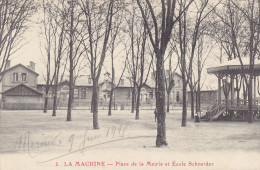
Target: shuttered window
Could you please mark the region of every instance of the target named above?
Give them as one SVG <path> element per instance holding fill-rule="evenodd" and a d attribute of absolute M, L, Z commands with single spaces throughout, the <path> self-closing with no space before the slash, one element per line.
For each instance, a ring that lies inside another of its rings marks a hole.
<path fill-rule="evenodd" d="M 22 81 L 25 82 L 27 81 L 27 73 L 22 73 Z"/>
<path fill-rule="evenodd" d="M 13 82 L 18 82 L 18 73 L 13 73 Z"/>

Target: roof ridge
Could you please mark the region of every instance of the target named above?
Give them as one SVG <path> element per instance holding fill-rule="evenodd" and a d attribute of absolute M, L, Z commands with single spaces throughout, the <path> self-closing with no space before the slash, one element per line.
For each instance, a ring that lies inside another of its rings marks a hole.
<path fill-rule="evenodd" d="M 17 64 L 1 72 L 0 71 L 0 75 L 3 74 L 8 71 L 20 65 L 21 66 L 36 74 L 39 75 L 37 72 L 28 67 L 27 67 L 24 65 L 20 63 L 18 64 Z"/>
<path fill-rule="evenodd" d="M 34 91 L 43 95 L 45 94 L 41 92 L 36 89 L 33 88 L 23 83 L 21 83 L 17 85 L 6 90 L 2 92 L 1 93 L 1 94 L 6 93 L 6 92 L 11 90 L 19 86 L 23 85 L 28 88 Z"/>

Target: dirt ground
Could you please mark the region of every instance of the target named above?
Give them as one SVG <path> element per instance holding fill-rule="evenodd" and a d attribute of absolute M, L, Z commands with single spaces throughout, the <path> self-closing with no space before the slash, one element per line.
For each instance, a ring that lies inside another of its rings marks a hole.
<path fill-rule="evenodd" d="M 135 115 L 128 110 L 122 111 L 113 111 L 111 116 L 107 116 L 107 111 L 99 111 L 99 130 L 93 130 L 92 115 L 89 110 L 72 110 L 72 122 L 66 122 L 66 111 L 59 110 L 56 117 L 51 117 L 51 110 L 46 115 L 40 111 L 6 111 L 0 110 L 0 170 L 35 169 L 130 169 L 200 169 L 239 169 L 243 170 L 252 169 L 260 169 L 260 121 L 250 124 L 243 122 L 220 121 L 195 123 L 190 117 L 188 112 L 187 127 L 181 127 L 181 109 L 176 109 L 167 113 L 166 122 L 168 147 L 159 148 L 155 147 L 156 134 L 156 123 L 154 119 L 154 114 L 152 110 L 141 110 L 140 115 L 140 120 L 135 120 Z"/>

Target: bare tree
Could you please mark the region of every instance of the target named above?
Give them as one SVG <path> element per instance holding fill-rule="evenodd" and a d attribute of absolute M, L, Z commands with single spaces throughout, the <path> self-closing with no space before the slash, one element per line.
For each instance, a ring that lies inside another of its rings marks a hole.
<path fill-rule="evenodd" d="M 137 73 L 136 72 L 136 67 L 134 66 L 135 56 L 134 51 L 135 53 L 134 38 L 134 29 L 136 13 L 137 13 L 136 10 L 134 1 L 132 1 L 132 13 L 130 18 L 132 19 L 127 21 L 129 29 L 129 30 L 131 41 L 130 40 L 131 44 L 130 46 L 131 48 L 131 58 L 132 63 L 131 65 L 133 66 L 132 69 L 128 70 L 130 71 L 132 86 L 132 98 L 131 113 L 134 113 L 134 111 L 136 107 L 136 84 L 133 82 L 136 82 Z"/>
<path fill-rule="evenodd" d="M 75 29 L 74 22 L 74 11 L 75 1 L 71 0 L 73 1 L 67 1 L 70 2 L 70 21 L 70 25 L 69 42 L 69 69 L 70 73 L 69 78 L 69 96 L 68 100 L 67 117 L 67 121 L 71 121 L 71 113 L 73 101 L 74 93 L 74 88 L 73 84 L 74 80 L 73 75 L 74 77 L 73 69 L 74 65 L 73 58 L 73 40 L 75 31 L 73 30 Z"/>
<path fill-rule="evenodd" d="M 168 43 L 170 40 L 171 35 L 174 24 L 178 21 L 183 12 L 186 11 L 187 6 L 188 6 L 194 1 L 191 0 L 185 8 L 179 14 L 175 19 L 175 14 L 176 0 L 162 0 L 160 5 L 156 4 L 151 5 L 151 1 L 147 0 L 141 3 L 141 1 L 137 0 L 137 3 L 142 14 L 142 17 L 144 21 L 146 29 L 147 29 L 151 44 L 152 44 L 156 58 L 156 74 L 158 89 L 156 97 L 156 107 L 158 112 L 157 119 L 157 133 L 156 146 L 160 147 L 163 145 L 167 145 L 166 138 L 166 134 L 165 115 L 166 117 L 165 108 L 165 93 L 164 60 L 164 56 Z M 143 5 L 144 3 L 148 6 L 149 12 L 151 18 L 148 18 L 145 14 Z M 155 6 L 161 6 L 158 10 L 160 14 L 160 18 L 155 12 Z M 150 21 L 152 22 L 152 26 L 149 22 Z M 153 30 L 155 32 L 152 32 L 152 28 Z M 158 23 L 161 22 L 161 24 Z"/>
<path fill-rule="evenodd" d="M 187 54 L 187 49 L 188 43 L 187 45 L 188 40 L 187 27 L 187 10 L 185 10 L 182 16 L 179 20 L 179 39 L 180 57 L 180 67 L 182 75 L 182 84 L 183 88 L 182 89 L 183 95 L 183 99 L 182 104 L 183 102 L 182 115 L 182 121 L 181 126 L 186 126 L 187 108 L 186 95 L 188 80 L 189 75 L 191 70 L 186 68 L 187 66 L 186 62 Z M 186 5 L 186 0 L 182 1 L 182 0 L 179 1 L 180 9 L 180 13 L 182 10 Z"/>
<path fill-rule="evenodd" d="M 180 80 L 176 81 L 175 82 L 174 76 L 175 78 L 176 71 L 179 65 L 179 60 L 174 69 L 172 69 L 173 64 L 172 59 L 173 52 L 175 48 L 173 46 L 172 48 L 173 44 L 172 42 L 171 45 L 171 49 L 168 54 L 168 60 L 169 58 L 168 65 L 168 70 L 165 71 L 165 81 L 167 97 L 167 112 L 169 112 L 170 108 L 170 95 L 172 90 L 175 85 L 179 83 Z"/>
<path fill-rule="evenodd" d="M 79 75 L 82 69 L 83 70 L 85 65 L 86 65 L 84 61 L 83 55 L 85 51 L 83 43 L 84 41 L 84 36 L 81 36 L 85 33 L 83 31 L 85 27 L 84 26 L 81 22 L 81 12 L 77 6 L 80 5 L 74 0 L 70 0 L 72 1 L 68 1 L 69 5 L 70 17 L 67 21 L 68 25 L 66 28 L 68 28 L 69 36 L 68 35 L 67 40 L 69 43 L 69 50 L 68 48 L 69 54 L 69 96 L 68 100 L 67 117 L 67 121 L 71 121 L 71 111 L 73 106 L 74 94 L 74 88 L 76 80 L 80 75 Z"/>
<path fill-rule="evenodd" d="M 53 90 L 53 111 L 52 116 L 56 116 L 57 103 L 57 99 L 58 83 L 62 81 L 65 72 L 68 59 L 67 57 L 67 53 L 68 43 L 66 43 L 66 28 L 67 24 L 66 20 L 68 20 L 67 16 L 69 11 L 67 10 L 65 6 L 64 1 L 60 0 L 56 3 L 50 2 L 48 3 L 50 7 L 45 10 L 44 11 L 44 15 L 48 15 L 46 17 L 50 18 L 50 26 L 49 28 L 52 33 L 51 39 L 49 41 L 53 42 L 52 43 L 52 53 L 53 57 L 52 58 L 54 62 L 54 67 L 51 67 L 54 69 L 52 81 L 53 81 L 52 92 Z M 46 33 L 48 28 L 47 29 L 46 22 L 45 27 Z M 46 37 L 47 43 L 48 41 L 48 37 Z M 47 71 L 48 74 L 51 71 Z M 46 54 L 51 53 L 50 51 Z M 49 69 L 51 68 L 46 67 Z"/>
<path fill-rule="evenodd" d="M 113 16 L 116 11 L 114 11 L 114 0 L 110 0 L 109 2 L 103 2 L 105 3 L 98 2 L 91 0 L 81 0 L 80 6 L 85 18 L 85 22 L 86 30 L 88 36 L 86 41 L 84 43 L 87 58 L 91 65 L 90 72 L 91 70 L 91 76 L 93 84 L 92 104 L 93 112 L 93 129 L 99 129 L 98 120 L 98 84 L 103 65 L 106 55 L 107 48 L 108 42 L 110 36 L 112 24 L 112 20 Z M 86 44 L 88 40 L 88 45 Z"/>
<path fill-rule="evenodd" d="M 257 11 L 256 4 L 257 2 L 254 0 L 252 1 L 248 0 L 247 3 L 247 7 L 244 9 L 235 4 L 236 7 L 243 12 L 247 20 L 246 20 L 249 25 L 249 38 L 247 44 L 249 47 L 249 73 L 248 92 L 248 102 L 249 116 L 248 123 L 253 123 L 253 90 L 252 92 L 253 86 L 253 78 L 255 78 L 254 71 L 254 65 L 258 47 L 260 43 L 260 3 L 258 0 L 258 9 Z M 241 64 L 243 64 L 241 58 L 240 59 Z"/>
<path fill-rule="evenodd" d="M 134 81 L 136 76 L 135 75 L 135 67 L 132 67 L 132 69 L 130 69 L 133 63 L 129 62 L 132 61 L 134 55 L 133 50 L 134 45 L 133 42 L 134 42 L 132 38 L 130 36 L 130 46 L 129 44 L 129 40 L 127 36 L 128 34 L 129 36 L 129 30 L 122 30 L 127 33 L 126 34 L 123 42 L 123 39 L 122 42 L 123 46 L 124 44 L 124 49 L 126 57 L 126 66 L 128 71 L 127 72 L 127 76 L 126 78 L 130 81 L 131 91 L 131 113 L 134 113 L 135 109 L 136 101 L 136 87 L 134 83 L 132 82 Z M 133 30 L 131 28 L 131 34 L 133 34 Z M 130 58 L 129 60 L 129 56 L 131 56 Z"/>
<path fill-rule="evenodd" d="M 151 66 L 153 57 L 153 54 L 148 54 L 148 45 L 149 45 L 147 41 L 148 36 L 146 28 L 144 26 L 144 22 L 136 17 L 138 15 L 137 11 L 135 11 L 134 7 L 134 3 L 133 6 L 131 17 L 126 16 L 127 18 L 128 30 L 125 32 L 127 32 L 130 39 L 128 44 L 130 48 L 131 52 L 131 56 L 129 60 L 128 61 L 127 67 L 131 78 L 130 78 L 133 85 L 132 92 L 132 112 L 134 108 L 135 105 L 136 114 L 135 119 L 139 119 L 139 113 L 140 115 L 139 109 L 141 101 L 140 100 L 141 94 L 141 90 L 145 85 L 147 81 Z M 147 57 L 147 55 L 151 55 L 151 58 Z"/>
<path fill-rule="evenodd" d="M 0 72 L 4 71 L 6 67 L 7 63 L 7 61 L 11 58 L 9 57 L 13 54 L 23 46 L 25 42 L 23 41 L 23 37 L 24 33 L 28 30 L 31 17 L 37 9 L 37 4 L 35 4 L 33 0 L 22 0 L 18 1 L 10 0 L 1 0 L 0 3 Z M 1 82 L 1 77 L 0 80 Z"/>
<path fill-rule="evenodd" d="M 195 20 L 194 24 L 194 28 L 192 28 L 191 42 L 191 49 L 189 67 L 189 73 L 188 77 L 189 81 L 189 85 L 191 94 L 191 118 L 194 118 L 194 88 L 196 85 L 194 81 L 193 83 L 193 76 L 192 72 L 193 66 L 193 61 L 198 40 L 202 31 L 200 31 L 206 27 L 204 23 L 204 26 L 202 25 L 205 18 L 210 14 L 212 10 L 216 8 L 216 7 L 221 1 L 211 9 L 208 11 L 207 12 L 207 7 L 209 3 L 209 0 L 200 0 L 199 2 L 195 2 L 196 16 L 194 19 Z"/>
<path fill-rule="evenodd" d="M 256 4 L 256 0 L 250 1 L 250 0 L 243 2 L 236 2 L 232 0 L 228 0 L 227 2 L 223 4 L 224 8 L 226 12 L 223 12 L 223 10 L 215 12 L 215 13 L 220 19 L 223 24 L 226 28 L 228 42 L 230 43 L 230 48 L 234 57 L 239 59 L 241 65 L 242 73 L 241 75 L 243 79 L 248 87 L 248 100 L 249 118 L 248 122 L 251 123 L 253 122 L 253 112 L 252 107 L 253 103 L 252 98 L 252 82 L 254 75 L 253 68 L 254 70 L 254 62 L 257 54 L 257 50 L 260 42 L 260 22 L 259 1 L 257 6 Z M 244 72 L 244 64 L 242 60 L 243 56 L 249 56 L 249 77 L 247 77 Z"/>
<path fill-rule="evenodd" d="M 121 42 L 122 37 L 119 37 L 120 35 L 120 31 L 123 29 L 119 26 L 121 26 L 123 18 L 123 10 L 120 10 L 120 11 L 116 13 L 114 22 L 113 23 L 111 33 L 111 51 L 110 49 L 111 57 L 111 69 L 112 73 L 111 80 L 111 86 L 109 102 L 108 115 L 109 116 L 113 115 L 112 114 L 112 104 L 114 97 L 113 98 L 115 89 L 119 86 L 119 85 L 122 80 L 126 67 L 126 65 L 129 53 L 127 49 L 126 51 L 126 55 L 124 58 L 124 64 L 118 80 L 116 84 L 115 61 L 115 60 L 117 56 L 122 54 L 120 52 L 116 55 L 114 55 L 114 54 L 116 47 L 118 47 Z M 118 8 L 121 6 L 117 6 Z M 123 36 L 122 34 L 121 36 Z M 117 38 L 118 36 L 119 38 Z M 118 41 L 116 40 L 118 39 Z"/>
<path fill-rule="evenodd" d="M 212 50 L 215 44 L 212 44 L 208 41 L 210 40 L 209 37 L 205 37 L 202 31 L 202 35 L 199 38 L 197 48 L 197 58 L 198 59 L 194 58 L 194 64 L 197 68 L 198 69 L 194 68 L 192 74 L 196 75 L 195 71 L 197 71 L 197 77 L 193 76 L 193 80 L 190 80 L 194 82 L 192 88 L 194 89 L 195 97 L 196 111 L 197 113 L 201 111 L 201 88 L 203 87 L 205 80 L 207 76 L 204 76 L 204 80 L 201 78 L 203 78 L 202 74 L 205 67 L 207 63 L 207 61 L 210 56 Z M 194 100 L 192 97 L 191 100 Z M 205 45 L 206 44 L 208 45 Z"/>
<path fill-rule="evenodd" d="M 139 32 L 141 32 L 141 34 L 137 41 L 137 47 L 136 58 L 133 59 L 136 61 L 132 61 L 133 65 L 134 68 L 135 66 L 135 70 L 136 76 L 135 81 L 133 81 L 134 84 L 137 89 L 136 110 L 136 114 L 135 119 L 138 120 L 139 118 L 140 99 L 141 95 L 141 89 L 145 86 L 150 72 L 151 66 L 153 62 L 153 55 L 152 53 L 151 58 L 150 62 L 147 56 L 146 58 L 147 52 L 146 53 L 147 35 L 147 31 L 144 27 L 144 30 Z"/>
<path fill-rule="evenodd" d="M 66 11 L 64 7 L 64 3 L 60 4 L 61 3 L 56 4 L 52 2 L 43 0 L 42 2 L 43 14 L 43 19 L 41 23 L 42 23 L 43 27 L 43 38 L 44 42 L 43 43 L 44 45 L 43 50 L 44 48 L 43 56 L 43 60 L 46 67 L 46 73 L 44 77 L 45 83 L 46 83 L 45 90 L 45 98 L 43 112 L 47 114 L 48 101 L 49 95 L 48 95 L 54 82 L 55 82 L 55 87 L 51 90 L 54 91 L 54 102 L 55 104 L 52 106 L 56 107 L 56 101 L 57 90 L 54 90 L 57 88 L 57 84 L 61 63 L 60 65 L 61 61 L 62 53 L 65 51 L 63 50 L 65 35 L 65 18 L 68 12 L 69 11 Z M 59 16 L 60 11 L 59 8 L 60 8 L 63 7 L 62 13 L 61 15 L 63 16 Z M 53 115 L 54 117 L 55 115 L 56 109 Z"/>
<path fill-rule="evenodd" d="M 183 17 L 179 21 L 179 38 L 177 43 L 179 44 L 179 53 L 181 60 L 180 68 L 182 72 L 183 88 L 183 107 L 182 122 L 182 126 L 186 126 L 186 117 L 187 113 L 186 106 L 186 91 L 187 85 L 189 85 L 191 97 L 191 118 L 194 118 L 194 90 L 197 84 L 200 79 L 199 75 L 197 81 L 194 77 L 194 68 L 193 66 L 195 53 L 196 51 L 197 43 L 202 33 L 207 27 L 204 21 L 208 16 L 217 6 L 221 1 L 220 1 L 212 7 L 208 8 L 209 4 L 209 0 L 200 0 L 202 1 L 197 1 L 193 3 L 194 7 L 190 9 L 189 14 L 186 12 L 184 12 Z M 185 8 L 186 0 L 179 2 L 181 8 Z M 201 68 L 199 68 L 198 74 L 201 74 Z M 188 15 L 193 13 L 195 11 L 195 15 Z M 198 63 L 201 67 L 201 63 Z"/>

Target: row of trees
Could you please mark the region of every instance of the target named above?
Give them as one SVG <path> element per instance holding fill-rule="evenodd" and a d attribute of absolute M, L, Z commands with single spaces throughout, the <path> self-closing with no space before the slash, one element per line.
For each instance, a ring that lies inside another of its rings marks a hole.
<path fill-rule="evenodd" d="M 67 121 L 72 121 L 71 116 L 74 93 L 74 86 L 77 78 L 89 73 L 93 83 L 92 108 L 94 129 L 99 129 L 98 118 L 98 85 L 105 60 L 111 63 L 112 84 L 108 115 L 111 115 L 113 92 L 118 86 L 121 78 L 125 76 L 131 81 L 132 89 L 132 111 L 136 113 L 136 120 L 140 117 L 139 107 L 140 101 L 140 91 L 147 81 L 149 75 L 153 70 L 156 87 L 157 129 L 156 146 L 167 145 L 166 138 L 166 126 L 165 122 L 166 114 L 169 110 L 169 98 L 171 90 L 175 84 L 173 74 L 178 68 L 181 72 L 183 88 L 183 101 L 186 101 L 186 92 L 188 87 L 191 92 L 191 117 L 194 118 L 195 111 L 200 111 L 200 91 L 205 79 L 203 72 L 208 59 L 216 58 L 210 52 L 220 49 L 221 53 L 217 54 L 221 62 L 228 59 L 239 58 L 243 69 L 242 57 L 249 56 L 251 73 L 248 77 L 242 74 L 241 79 L 237 78 L 237 90 L 240 84 L 246 84 L 250 113 L 252 113 L 252 84 L 254 60 L 259 54 L 259 44 L 260 21 L 259 3 L 254 0 L 241 1 L 225 0 L 214 1 L 204 0 L 130 0 L 126 1 L 118 0 L 101 1 L 87 0 L 59 0 L 55 1 L 43 0 L 39 3 L 29 0 L 21 0 L 18 4 L 12 1 L 2 0 L 0 6 L 1 19 L 0 24 L 0 41 L 1 71 L 5 70 L 6 62 L 13 52 L 19 49 L 20 40 L 28 27 L 31 16 L 37 11 L 42 14 L 41 27 L 41 48 L 46 71 L 44 78 L 46 82 L 45 94 L 48 95 L 52 85 L 54 99 L 52 116 L 56 116 L 57 94 L 57 86 L 68 75 L 69 79 L 69 94 L 67 116 Z M 186 126 L 187 109 L 186 102 L 183 102 L 182 126 Z M 48 98 L 45 97 L 44 112 L 47 112 Z M 120 68 L 116 68 L 121 72 L 115 72 L 116 62 L 122 63 Z M 248 121 L 252 123 L 252 115 Z M 196 96 L 195 104 L 193 97 Z M 227 58 L 221 56 L 229 56 Z"/>
<path fill-rule="evenodd" d="M 9 58 L 25 44 L 26 42 L 23 41 L 23 36 L 25 32 L 29 29 L 29 25 L 31 21 L 31 16 L 37 11 L 37 7 L 34 3 L 33 0 L 22 0 L 18 1 L 2 0 L 0 2 L 0 72 L 4 71 L 7 65 Z"/>

